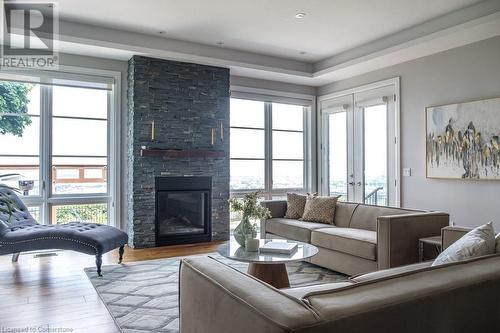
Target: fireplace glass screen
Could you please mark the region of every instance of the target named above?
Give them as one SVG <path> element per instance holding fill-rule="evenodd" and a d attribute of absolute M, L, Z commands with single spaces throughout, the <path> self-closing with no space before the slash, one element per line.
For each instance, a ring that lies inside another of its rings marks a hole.
<path fill-rule="evenodd" d="M 158 197 L 158 218 L 159 236 L 163 236 L 177 234 L 192 234 L 205 233 L 207 218 L 207 209 L 208 191 L 161 191 L 157 193 Z"/>

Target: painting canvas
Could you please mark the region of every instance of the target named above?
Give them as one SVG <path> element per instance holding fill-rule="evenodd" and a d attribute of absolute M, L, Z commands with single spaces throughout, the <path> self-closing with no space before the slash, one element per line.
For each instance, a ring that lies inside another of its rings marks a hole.
<path fill-rule="evenodd" d="M 500 98 L 431 107 L 426 108 L 426 140 L 427 178 L 434 178 L 473 179 L 500 180 Z"/>

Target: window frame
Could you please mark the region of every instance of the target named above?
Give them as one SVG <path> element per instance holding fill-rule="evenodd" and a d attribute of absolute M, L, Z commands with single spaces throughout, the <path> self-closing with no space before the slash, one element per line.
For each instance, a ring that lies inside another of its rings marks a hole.
<path fill-rule="evenodd" d="M 255 88 L 239 87 L 231 86 L 231 98 L 257 101 L 264 102 L 264 134 L 265 138 L 264 157 L 264 189 L 244 189 L 230 190 L 231 194 L 237 197 L 243 196 L 246 192 L 261 191 L 262 195 L 265 199 L 271 199 L 276 196 L 284 196 L 288 192 L 309 192 L 315 190 L 315 182 L 313 182 L 315 175 L 315 151 L 314 128 L 312 125 L 315 121 L 315 96 L 311 95 L 269 91 Z M 273 161 L 303 161 L 303 188 L 277 188 L 273 187 Z M 274 130 L 272 126 L 272 103 L 296 105 L 304 107 L 303 117 L 304 118 L 302 131 L 290 130 Z M 277 158 L 273 159 L 273 131 L 303 133 L 303 155 L 302 159 L 287 159 Z M 254 160 L 249 158 L 230 158 L 230 160 Z M 238 126 L 233 127 L 238 128 L 246 129 L 246 127 Z M 263 160 L 259 158 L 255 160 Z"/>
<path fill-rule="evenodd" d="M 60 65 L 58 72 L 46 71 L 37 71 L 3 70 L 0 74 L 0 80 L 7 81 L 14 81 L 18 76 L 20 81 L 26 81 L 26 78 L 36 78 L 42 75 L 50 78 L 51 74 L 60 79 L 74 80 L 76 75 L 83 75 L 91 79 L 95 78 L 95 83 L 100 83 L 103 79 L 114 82 L 107 94 L 107 108 L 108 112 L 107 119 L 107 193 L 77 194 L 52 194 L 51 174 L 52 170 L 52 87 L 40 81 L 40 91 L 39 168 L 40 190 L 39 195 L 23 197 L 23 200 L 27 206 L 35 206 L 40 207 L 40 223 L 51 223 L 51 206 L 82 204 L 108 203 L 108 224 L 113 226 L 120 227 L 120 153 L 121 135 L 120 131 L 121 115 L 121 72 L 116 71 Z M 33 84 L 39 84 L 34 80 Z"/>

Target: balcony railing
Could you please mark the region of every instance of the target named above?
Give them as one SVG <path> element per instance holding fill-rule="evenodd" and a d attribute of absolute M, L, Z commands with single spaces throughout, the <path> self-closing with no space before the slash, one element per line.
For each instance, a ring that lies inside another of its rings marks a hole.
<path fill-rule="evenodd" d="M 58 184 L 63 187 L 67 187 L 72 190 L 79 187 L 88 186 L 101 186 L 105 188 L 107 181 L 107 165 L 53 165 L 51 170 L 52 182 L 54 186 Z M 90 222 L 104 224 L 108 223 L 108 203 L 76 203 L 66 204 L 61 202 L 56 204 L 49 204 L 50 214 L 50 223 L 55 224 L 67 223 L 71 221 Z M 19 181 L 26 181 L 33 180 L 34 182 L 30 189 L 23 189 L 26 196 L 35 195 L 40 194 L 39 187 L 39 165 L 10 165 L 2 164 L 0 167 L 0 182 L 16 188 L 20 186 Z M 41 217 L 41 203 L 31 200 L 29 210 L 35 219 L 40 222 Z"/>
<path fill-rule="evenodd" d="M 108 176 L 108 167 L 105 165 L 52 165 L 52 182 L 56 184 L 81 183 L 106 183 Z M 36 171 L 41 167 L 37 165 L 0 165 L 0 178 L 2 174 L 14 179 L 17 174 L 20 177 L 25 178 L 22 173 L 7 173 L 5 172 L 20 171 Z"/>
<path fill-rule="evenodd" d="M 382 202 L 382 204 L 385 204 L 385 197 L 383 197 L 379 195 L 379 191 L 383 190 L 385 188 L 381 187 L 377 187 L 365 196 L 364 200 L 365 204 L 378 205 Z M 378 201 L 380 200 L 381 202 Z"/>
<path fill-rule="evenodd" d="M 108 209 L 107 204 L 104 203 L 100 204 L 86 204 L 72 205 L 52 206 L 52 224 L 61 224 L 73 221 L 83 222 L 87 222 L 103 224 L 107 224 L 108 218 Z"/>

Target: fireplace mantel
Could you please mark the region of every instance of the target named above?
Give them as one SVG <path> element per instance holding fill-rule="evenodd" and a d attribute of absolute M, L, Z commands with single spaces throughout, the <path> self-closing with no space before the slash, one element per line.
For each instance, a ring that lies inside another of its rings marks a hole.
<path fill-rule="evenodd" d="M 183 158 L 204 158 L 208 157 L 215 158 L 222 158 L 226 156 L 226 154 L 224 151 L 214 150 L 202 150 L 198 149 L 192 150 L 186 150 L 164 149 L 140 149 L 140 156 L 145 157 L 160 157 Z"/>

